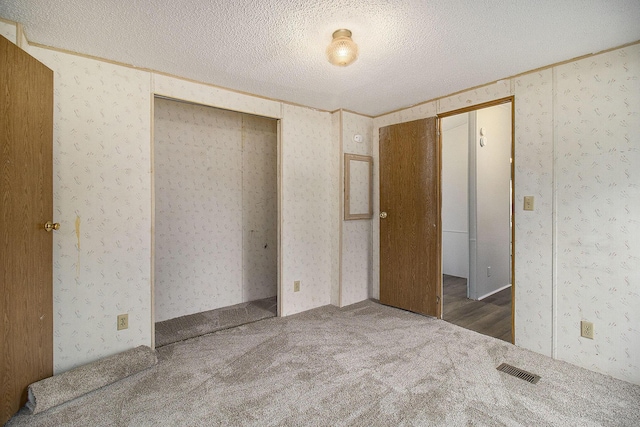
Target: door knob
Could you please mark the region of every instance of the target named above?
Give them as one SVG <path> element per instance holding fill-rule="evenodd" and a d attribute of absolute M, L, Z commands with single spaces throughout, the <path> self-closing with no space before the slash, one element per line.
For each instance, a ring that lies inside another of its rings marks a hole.
<path fill-rule="evenodd" d="M 387 213 L 385 212 L 380 212 L 379 216 L 382 220 L 383 219 L 387 218 Z"/>
<path fill-rule="evenodd" d="M 50 232 L 54 230 L 58 230 L 60 228 L 60 224 L 58 223 L 54 223 L 51 221 L 47 221 L 44 225 L 44 229 L 48 232 Z"/>

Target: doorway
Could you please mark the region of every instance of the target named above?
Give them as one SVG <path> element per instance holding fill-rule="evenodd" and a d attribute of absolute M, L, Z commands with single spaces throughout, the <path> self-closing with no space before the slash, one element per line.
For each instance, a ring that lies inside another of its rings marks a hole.
<path fill-rule="evenodd" d="M 513 98 L 498 101 L 440 115 L 442 158 L 442 199 L 443 319 L 460 326 L 513 343 L 513 196 Z"/>
<path fill-rule="evenodd" d="M 158 346 L 277 315 L 279 237 L 278 232 L 278 120 L 170 99 L 155 97 L 154 102 L 153 172 L 154 202 L 153 263 L 155 342 Z"/>

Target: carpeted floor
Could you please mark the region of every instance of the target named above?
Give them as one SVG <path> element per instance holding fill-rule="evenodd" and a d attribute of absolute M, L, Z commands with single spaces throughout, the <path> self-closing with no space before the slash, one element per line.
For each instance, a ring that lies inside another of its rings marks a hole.
<path fill-rule="evenodd" d="M 272 318 L 165 346 L 158 350 L 159 363 L 154 367 L 38 415 L 19 414 L 10 421 L 9 426 L 217 426 L 549 426 L 640 426 L 640 387 L 523 350 L 503 341 L 482 335 L 445 322 L 365 301 L 340 309 L 328 306 L 284 318 Z M 542 376 L 538 384 L 532 384 L 495 370 L 502 361 Z"/>
<path fill-rule="evenodd" d="M 169 344 L 221 330 L 230 328 L 276 316 L 277 312 L 277 297 L 272 297 L 208 311 L 180 317 L 156 323 L 155 328 L 155 340 L 156 348 Z"/>

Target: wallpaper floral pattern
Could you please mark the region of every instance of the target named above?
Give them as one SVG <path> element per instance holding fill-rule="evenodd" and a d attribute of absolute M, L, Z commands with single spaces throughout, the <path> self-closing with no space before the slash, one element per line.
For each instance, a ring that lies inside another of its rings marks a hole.
<path fill-rule="evenodd" d="M 147 73 L 85 58 L 33 47 L 30 53 L 54 71 L 54 219 L 62 225 L 54 238 L 54 371 L 60 372 L 84 363 L 143 344 L 150 344 L 150 216 L 150 81 Z M 129 329 L 120 331 L 116 329 L 117 314 L 129 313 Z"/>
<path fill-rule="evenodd" d="M 275 121 L 203 106 L 155 99 L 154 177 L 155 181 L 155 322 L 276 295 L 277 273 L 277 223 L 276 136 Z"/>
<path fill-rule="evenodd" d="M 471 106 L 510 96 L 513 92 L 510 78 L 500 81 L 454 95 L 437 100 L 437 110 L 438 114 L 452 111 Z"/>
<path fill-rule="evenodd" d="M 557 357 L 572 363 L 608 373 L 631 382 L 640 384 L 640 44 L 555 68 L 555 94 L 554 109 L 559 113 L 556 121 L 557 275 L 558 320 L 557 337 Z M 594 340 L 579 338 L 580 320 L 594 322 Z"/>
<path fill-rule="evenodd" d="M 553 291 L 552 261 L 553 165 L 553 116 L 552 93 L 552 69 L 521 76 L 515 80 L 515 126 L 516 130 L 515 149 L 515 262 L 515 295 L 516 311 L 515 328 L 516 344 L 548 356 L 552 356 L 552 343 L 553 327 L 552 323 Z M 535 211 L 523 211 L 524 196 L 534 196 Z"/>
<path fill-rule="evenodd" d="M 282 118 L 282 223 L 283 256 L 280 262 L 284 298 L 280 298 L 282 316 L 328 304 L 332 280 L 337 279 L 339 230 L 335 226 L 339 220 L 339 169 L 340 155 L 337 139 L 331 138 L 329 113 L 288 105 L 163 75 L 145 72 L 83 57 L 31 46 L 32 54 L 55 71 L 54 156 L 54 211 L 63 228 L 54 239 L 54 369 L 59 372 L 141 344 L 151 345 L 151 190 L 150 186 L 151 130 L 151 97 L 153 93 L 269 117 Z M 116 315 L 129 312 L 129 329 L 118 332 L 115 327 Z M 293 280 L 302 280 L 302 291 L 293 294 Z M 76 237 L 76 222 L 80 231 Z"/>
<path fill-rule="evenodd" d="M 372 285 L 371 275 L 372 257 L 372 219 L 343 221 L 342 229 L 341 296 L 339 306 L 346 306 L 369 298 Z M 372 152 L 372 135 L 373 119 L 348 112 L 342 111 L 342 139 L 343 153 L 357 154 L 370 156 Z M 357 133 L 363 136 L 363 142 L 357 143 L 352 139 Z M 357 184 L 357 188 L 363 188 L 368 187 L 368 183 Z M 358 193 L 351 196 L 358 197 Z"/>
<path fill-rule="evenodd" d="M 341 257 L 341 245 L 343 217 L 342 216 L 343 202 L 338 193 L 338 197 L 335 213 L 332 217 L 332 228 L 338 232 L 332 236 L 331 247 L 331 251 L 334 255 L 334 259 L 331 270 L 331 280 L 330 303 L 336 306 L 340 306 L 340 279 L 342 263 Z M 342 153 L 341 144 L 341 121 L 342 109 L 331 113 L 331 135 L 332 149 L 331 174 L 334 178 L 336 188 L 340 188 L 342 184 L 340 182 L 342 175 L 342 164 L 343 160 L 341 157 Z"/>
<path fill-rule="evenodd" d="M 339 181 L 332 176 L 332 159 L 336 153 L 331 142 L 331 114 L 307 108 L 284 104 L 282 124 L 282 244 L 282 289 L 280 294 L 283 316 L 292 314 L 331 303 L 331 270 L 339 261 L 336 253 L 330 252 L 333 246 L 332 242 L 339 231 L 330 227 L 338 211 Z M 293 292 L 293 283 L 297 280 L 301 280 L 301 288 L 299 292 Z"/>
<path fill-rule="evenodd" d="M 639 165 L 640 103 L 640 44 L 631 46 L 538 72 L 531 73 L 422 105 L 424 117 L 432 115 L 429 105 L 435 105 L 438 112 L 445 112 L 515 94 L 516 115 L 515 166 L 515 238 L 516 341 L 517 345 L 634 383 L 640 383 L 640 320 L 637 309 L 640 305 L 640 270 L 636 267 L 640 258 L 640 250 L 634 237 L 639 235 L 640 178 L 636 171 Z M 401 111 L 374 119 L 374 133 L 383 126 L 421 117 L 414 111 Z M 379 268 L 377 261 L 378 229 L 374 225 L 374 297 L 379 293 Z M 594 321 L 595 337 L 593 341 L 580 337 L 580 320 Z M 535 210 L 530 212 L 522 209 L 524 195 L 535 196 Z M 378 149 L 378 141 L 374 134 L 374 157 Z M 378 203 L 376 190 L 373 204 L 377 212 Z"/>
<path fill-rule="evenodd" d="M 275 101 L 228 90 L 209 85 L 202 84 L 155 73 L 152 74 L 154 91 L 155 94 L 177 99 L 186 100 L 196 103 L 265 117 L 280 118 L 281 114 L 281 104 Z"/>
<path fill-rule="evenodd" d="M 277 295 L 277 268 L 278 264 L 277 239 L 278 222 L 277 175 L 277 122 L 271 119 L 247 115 L 243 115 L 242 120 L 243 138 L 243 233 L 243 302 L 270 297 Z"/>

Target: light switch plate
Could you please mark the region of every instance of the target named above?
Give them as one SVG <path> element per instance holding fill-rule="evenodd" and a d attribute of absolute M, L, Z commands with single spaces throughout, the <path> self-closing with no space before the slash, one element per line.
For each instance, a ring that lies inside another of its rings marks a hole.
<path fill-rule="evenodd" d="M 534 209 L 534 196 L 524 196 L 524 210 L 531 211 L 535 210 Z"/>

